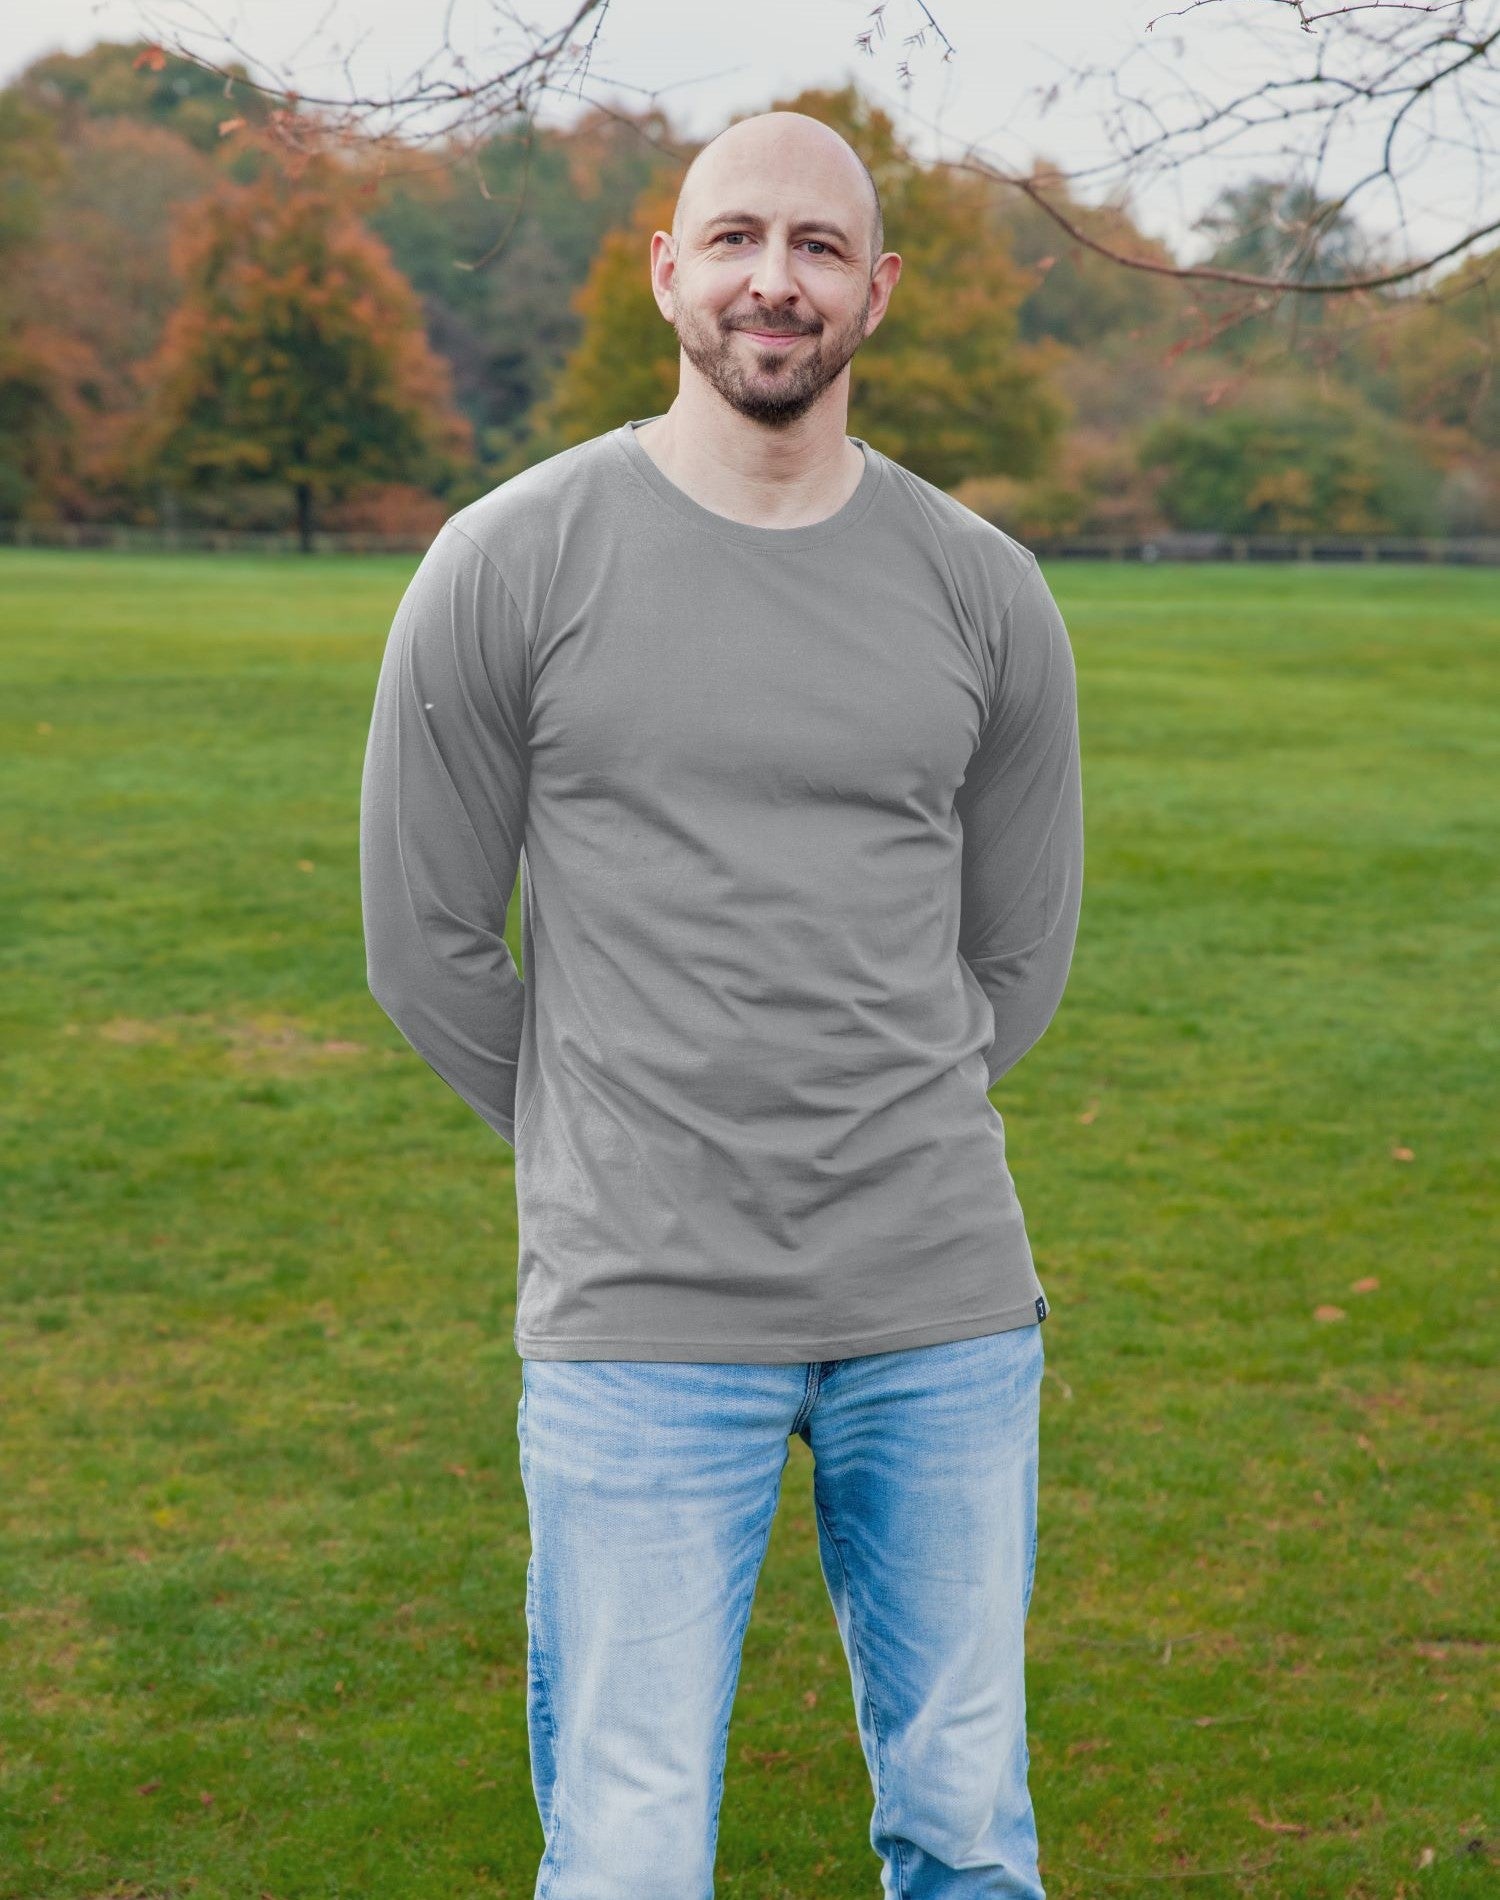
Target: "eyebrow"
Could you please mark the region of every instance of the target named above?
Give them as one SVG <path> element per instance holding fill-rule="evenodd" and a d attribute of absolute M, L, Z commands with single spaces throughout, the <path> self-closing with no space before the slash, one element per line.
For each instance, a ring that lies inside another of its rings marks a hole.
<path fill-rule="evenodd" d="M 815 219 L 799 221 L 791 226 L 792 236 L 813 232 L 826 232 L 845 245 L 850 243 L 848 236 L 837 224 L 824 220 Z M 706 232 L 726 224 L 745 225 L 760 229 L 765 221 L 752 212 L 733 211 L 716 215 L 705 224 L 704 228 Z"/>

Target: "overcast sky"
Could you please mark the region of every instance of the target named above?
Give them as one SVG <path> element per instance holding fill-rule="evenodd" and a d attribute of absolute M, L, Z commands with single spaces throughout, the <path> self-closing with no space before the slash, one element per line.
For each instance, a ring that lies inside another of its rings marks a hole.
<path fill-rule="evenodd" d="M 1173 0 L 1078 0 L 1042 8 L 1012 0 L 927 0 L 955 52 L 950 59 L 930 26 L 922 46 L 904 43 L 925 25 L 919 0 L 758 0 L 730 7 L 703 0 L 611 0 L 578 100 L 548 94 L 537 107 L 543 122 L 567 125 L 590 99 L 617 107 L 642 107 L 653 95 L 687 139 L 706 139 L 737 113 L 764 109 L 777 95 L 853 81 L 892 117 L 903 140 L 921 159 L 956 158 L 971 143 L 1004 167 L 1023 167 L 1039 152 L 1071 169 L 1107 163 L 1112 153 L 1101 129 L 1103 86 L 1065 93 L 1044 115 L 1040 94 L 1075 68 L 1151 60 L 1153 69 L 1130 72 L 1156 95 L 1182 78 L 1219 95 L 1254 71 L 1286 73 L 1309 56 L 1308 41 L 1270 0 L 1239 0 L 1170 18 Z M 425 65 L 428 78 L 453 77 L 454 66 L 440 51 L 445 16 L 451 42 L 479 73 L 496 71 L 529 43 L 516 18 L 546 36 L 577 12 L 576 0 L 453 0 L 452 9 L 405 0 L 49 0 L 0 12 L 0 76 L 7 80 L 44 51 L 82 51 L 102 39 L 173 38 L 221 64 L 239 54 L 264 81 L 343 98 L 356 90 L 388 97 Z M 1137 221 L 1186 257 L 1202 252 L 1190 223 L 1225 181 L 1249 170 L 1248 157 L 1229 170 L 1200 161 L 1136 197 Z M 1424 173 L 1405 205 L 1411 241 L 1437 248 L 1473 223 L 1474 185 L 1455 160 L 1445 174 Z M 1262 169 L 1277 171 L 1275 145 L 1266 142 Z M 877 32 L 868 55 L 856 43 L 874 25 Z M 1366 228 L 1378 229 L 1378 207 L 1371 200 Z"/>

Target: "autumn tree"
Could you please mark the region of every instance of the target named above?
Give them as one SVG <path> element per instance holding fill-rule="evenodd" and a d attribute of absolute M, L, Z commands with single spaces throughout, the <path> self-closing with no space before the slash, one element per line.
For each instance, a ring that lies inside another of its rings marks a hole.
<path fill-rule="evenodd" d="M 45 430 L 45 454 L 38 459 L 27 503 L 36 518 L 140 518 L 151 502 L 131 462 L 127 443 L 139 413 L 138 371 L 157 346 L 176 297 L 170 269 L 169 237 L 175 213 L 205 190 L 213 171 L 202 155 L 171 132 L 122 116 L 73 124 L 61 149 L 63 163 L 44 196 L 36 237 L 8 272 L 8 291 L 26 313 L 35 344 L 51 366 L 52 395 Z"/>
<path fill-rule="evenodd" d="M 27 99 L 48 112 L 66 137 L 80 124 L 114 120 L 132 122 L 173 134 L 201 152 L 216 157 L 223 143 L 222 129 L 228 121 L 260 128 L 270 120 L 274 107 L 262 92 L 250 85 L 246 67 L 231 60 L 222 71 L 212 71 L 193 59 L 172 55 L 153 43 L 138 40 L 131 42 L 102 41 L 78 54 L 53 53 L 31 62 L 16 84 Z"/>
<path fill-rule="evenodd" d="M 767 109 L 803 112 L 839 130 L 869 166 L 881 192 L 889 248 L 901 254 L 905 269 L 879 329 L 862 345 L 851 366 L 850 427 L 919 475 L 943 488 L 978 473 L 1034 474 L 1043 466 L 1064 417 L 1044 378 L 1054 352 L 1018 340 L 1018 311 L 1030 282 L 1002 243 L 985 234 L 985 185 L 940 167 L 923 168 L 898 145 L 890 118 L 848 87 L 836 92 L 806 91 Z M 573 304 L 583 319 L 582 337 L 536 416 L 540 444 L 548 453 L 669 405 L 678 386 L 678 343 L 652 296 L 649 274 L 649 235 L 671 226 L 675 185 L 643 194 L 628 227 L 609 234 Z"/>
<path fill-rule="evenodd" d="M 1223 0 L 1189 0 L 1142 21 L 1134 48 L 1106 45 L 1099 60 L 1072 67 L 1034 88 L 1042 115 L 1071 87 L 1091 111 L 1113 156 L 1064 175 L 1052 168 L 1015 171 L 971 145 L 959 163 L 1024 195 L 1068 237 L 1126 268 L 1183 279 L 1235 283 L 1247 291 L 1330 297 L 1421 278 L 1500 231 L 1487 186 L 1500 35 L 1498 0 Z M 255 59 L 264 72 L 278 66 L 291 85 L 239 80 L 244 67 L 215 62 L 177 40 L 173 45 L 228 82 L 316 113 L 323 137 L 344 144 L 370 126 L 420 116 L 428 141 L 470 149 L 505 117 L 530 114 L 548 91 L 585 100 L 596 70 L 603 20 L 622 0 L 578 0 L 545 26 L 504 8 L 515 44 L 498 43 L 479 64 L 459 54 L 447 32 L 396 91 L 325 92 L 323 57 L 303 84 L 281 60 Z M 1078 196 L 1091 186 L 1113 200 L 1120 182 L 1139 188 L 1203 162 L 1264 170 L 1270 145 L 1276 170 L 1306 190 L 1312 216 L 1300 228 L 1291 273 L 1268 274 L 1179 262 L 1117 245 L 1073 216 Z M 1474 187 L 1456 237 L 1402 246 L 1408 254 L 1354 274 L 1308 274 L 1299 264 L 1326 240 L 1325 204 L 1338 217 L 1383 201 L 1405 231 L 1408 205 L 1450 185 L 1440 169 L 1458 159 Z M 920 58 L 946 64 L 963 58 L 945 30 L 943 0 L 918 0 L 914 32 L 888 36 L 899 83 L 908 87 Z M 871 59 L 887 39 L 887 0 L 876 0 L 852 43 Z M 1329 181 L 1346 172 L 1353 180 L 1335 191 Z M 1248 310 L 1271 307 L 1256 296 Z"/>
<path fill-rule="evenodd" d="M 1442 296 L 1411 298 L 1395 317 L 1370 328 L 1349 360 L 1349 370 L 1378 407 L 1420 429 L 1428 462 L 1439 472 L 1439 500 L 1449 532 L 1500 535 L 1500 380 L 1495 371 L 1500 352 L 1500 298 L 1496 292 L 1500 247 L 1468 258 L 1445 282 Z"/>
<path fill-rule="evenodd" d="M 172 261 L 185 287 L 147 376 L 149 403 L 137 450 L 163 481 L 184 489 L 233 482 L 280 484 L 293 492 L 300 547 L 310 551 L 317 505 L 373 482 L 439 483 L 458 478 L 472 449 L 470 425 L 451 408 L 448 366 L 428 346 L 417 296 L 352 208 L 349 181 L 321 155 L 296 173 L 273 167 L 250 185 L 222 187 L 191 207 L 175 236 Z"/>
<path fill-rule="evenodd" d="M 34 251 L 40 231 L 44 188 L 61 168 L 61 156 L 45 114 L 10 90 L 0 94 L 0 172 L 5 188 L 0 193 L 0 518 L 24 513 L 46 460 L 48 444 L 61 410 L 61 375 L 47 327 L 33 319 L 17 281 L 18 268 Z"/>

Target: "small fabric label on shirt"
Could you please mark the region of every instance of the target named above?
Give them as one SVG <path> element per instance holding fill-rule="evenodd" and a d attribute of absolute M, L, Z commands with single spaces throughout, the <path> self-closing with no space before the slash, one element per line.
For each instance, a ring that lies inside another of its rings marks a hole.
<path fill-rule="evenodd" d="M 1037 1296 L 1035 1303 L 1037 1320 L 1039 1324 L 1047 1315 L 1048 1307 L 1044 1296 Z"/>

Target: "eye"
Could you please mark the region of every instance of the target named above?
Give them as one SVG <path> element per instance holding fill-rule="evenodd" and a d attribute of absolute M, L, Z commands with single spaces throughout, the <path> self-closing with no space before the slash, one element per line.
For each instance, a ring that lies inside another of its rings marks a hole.
<path fill-rule="evenodd" d="M 744 237 L 750 234 L 742 232 L 725 232 L 719 234 L 716 242 L 722 243 L 733 237 Z M 831 254 L 829 246 L 823 240 L 803 240 L 807 243 L 816 246 L 820 253 L 827 252 Z"/>

